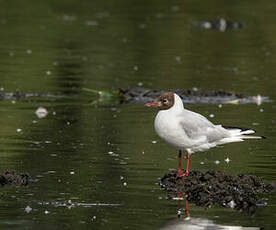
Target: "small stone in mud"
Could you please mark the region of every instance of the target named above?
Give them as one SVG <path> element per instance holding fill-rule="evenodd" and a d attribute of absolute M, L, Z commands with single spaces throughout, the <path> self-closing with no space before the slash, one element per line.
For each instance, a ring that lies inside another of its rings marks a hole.
<path fill-rule="evenodd" d="M 230 207 L 239 210 L 247 211 L 251 213 L 254 212 L 260 201 L 259 194 L 268 193 L 276 190 L 276 186 L 272 184 L 265 184 L 260 177 L 245 174 L 235 175 L 229 175 L 224 172 L 211 170 L 205 172 L 197 171 L 191 171 L 188 177 L 177 178 L 175 173 L 166 174 L 161 180 L 161 186 L 167 190 L 169 197 L 176 197 L 180 194 L 186 194 L 188 201 L 192 202 L 200 206 L 208 206 L 216 204 L 225 207 Z"/>
<path fill-rule="evenodd" d="M 7 170 L 0 174 L 0 187 L 3 186 L 14 186 L 29 185 L 27 184 L 31 181 L 31 177 L 26 173 L 17 173 L 16 171 L 12 170 Z"/>

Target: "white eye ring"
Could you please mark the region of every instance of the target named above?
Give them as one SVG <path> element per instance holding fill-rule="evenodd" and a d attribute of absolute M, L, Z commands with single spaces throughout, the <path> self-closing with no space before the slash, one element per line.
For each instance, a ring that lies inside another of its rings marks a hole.
<path fill-rule="evenodd" d="M 168 100 L 167 99 L 163 99 L 162 102 L 166 104 L 167 102 L 168 104 Z"/>

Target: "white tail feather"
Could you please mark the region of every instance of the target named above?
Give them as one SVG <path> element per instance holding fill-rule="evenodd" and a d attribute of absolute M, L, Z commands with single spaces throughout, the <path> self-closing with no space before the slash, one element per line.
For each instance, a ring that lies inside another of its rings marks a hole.
<path fill-rule="evenodd" d="M 258 136 L 252 136 L 243 135 L 239 136 L 240 138 L 245 139 L 261 139 L 264 137 Z"/>
<path fill-rule="evenodd" d="M 254 133 L 256 132 L 253 130 L 252 130 L 248 129 L 250 130 L 241 131 L 240 134 L 247 134 L 245 135 Z"/>
<path fill-rule="evenodd" d="M 244 141 L 244 140 L 238 137 L 231 137 L 227 138 L 224 138 L 219 141 L 218 144 L 221 144 L 219 145 L 223 144 L 235 142 L 240 142 Z"/>
<path fill-rule="evenodd" d="M 225 138 L 220 141 L 220 142 L 224 144 L 225 143 L 237 142 L 244 141 L 244 139 L 261 139 L 265 137 L 259 136 L 252 136 L 248 135 L 251 134 L 255 133 L 255 131 L 251 129 L 233 128 L 228 128 L 227 130 L 230 132 L 231 136 L 232 137 Z"/>

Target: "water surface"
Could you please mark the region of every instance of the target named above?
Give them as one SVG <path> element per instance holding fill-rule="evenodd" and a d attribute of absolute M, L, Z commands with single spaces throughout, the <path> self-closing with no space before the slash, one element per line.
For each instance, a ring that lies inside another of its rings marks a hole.
<path fill-rule="evenodd" d="M 102 90 L 141 86 L 154 89 L 197 88 L 231 90 L 248 95 L 265 95 L 276 101 L 275 84 L 275 14 L 273 10 L 275 3 L 271 0 L 263 4 L 256 1 L 245 2 L 235 1 L 160 1 L 156 2 L 140 1 L 81 1 L 31 1 L 27 4 L 18 0 L 10 2 L 1 0 L 0 18 L 1 40 L 0 49 L 0 83 L 1 93 L 13 92 L 36 93 L 40 95 L 19 99 L 0 100 L 0 141 L 1 171 L 7 168 L 28 173 L 39 181 L 26 187 L 0 188 L 0 227 L 6 229 L 73 229 L 77 228 L 110 229 L 159 229 L 174 225 L 177 218 L 177 201 L 166 199 L 166 194 L 158 185 L 160 177 L 177 166 L 177 152 L 159 139 L 153 130 L 153 120 L 156 112 L 140 105 L 108 103 L 90 105 L 97 98 L 82 91 L 83 87 Z M 226 125 L 252 127 L 260 134 L 269 137 L 264 140 L 231 144 L 191 156 L 191 168 L 201 170 L 213 169 L 225 171 L 232 174 L 248 173 L 260 176 L 271 182 L 275 181 L 275 145 L 276 141 L 275 122 L 276 105 L 272 102 L 258 106 L 254 104 L 242 105 L 187 105 L 189 109 L 199 112 L 214 122 Z M 233 210 L 216 207 L 206 209 L 190 204 L 191 217 L 211 221 L 217 225 L 262 227 L 273 230 L 275 225 L 275 194 L 265 196 L 268 206 L 259 209 L 253 217 Z M 193 22 L 215 20 L 221 17 L 242 23 L 242 28 L 223 32 L 196 27 Z M 40 106 L 45 107 L 49 112 L 47 118 L 39 119 L 34 112 Z M 62 206 L 69 200 L 78 205 L 70 208 Z M 224 161 L 228 156 L 231 160 L 229 164 Z M 217 159 L 221 164 L 214 164 Z"/>

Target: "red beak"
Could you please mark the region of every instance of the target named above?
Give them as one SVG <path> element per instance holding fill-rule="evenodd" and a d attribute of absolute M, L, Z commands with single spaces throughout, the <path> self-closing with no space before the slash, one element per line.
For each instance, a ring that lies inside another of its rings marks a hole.
<path fill-rule="evenodd" d="M 158 102 L 150 102 L 148 103 L 147 103 L 143 106 L 152 107 L 159 107 L 160 106 Z"/>

